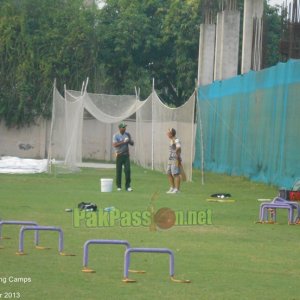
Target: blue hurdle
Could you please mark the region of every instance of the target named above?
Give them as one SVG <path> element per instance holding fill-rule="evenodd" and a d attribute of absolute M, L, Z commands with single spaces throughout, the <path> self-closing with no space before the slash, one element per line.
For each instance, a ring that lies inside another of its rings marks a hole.
<path fill-rule="evenodd" d="M 3 225 L 30 225 L 39 226 L 37 225 L 39 224 L 34 221 L 28 221 L 10 220 L 1 220 L 0 223 L 0 240 L 3 239 L 10 239 L 7 237 L 2 236 L 2 229 Z M 39 235 L 38 231 L 35 231 L 35 246 L 38 246 L 39 242 Z"/>
<path fill-rule="evenodd" d="M 300 213 L 300 207 L 298 203 L 292 201 L 288 201 L 280 197 L 275 197 L 271 202 L 267 202 L 263 203 L 260 205 L 259 218 L 259 223 L 275 223 L 276 221 L 276 209 L 287 209 L 288 213 L 288 224 L 294 224 L 298 222 L 299 221 Z M 268 210 L 272 210 L 271 220 L 268 219 Z M 294 210 L 296 210 L 296 217 L 294 217 Z"/>
<path fill-rule="evenodd" d="M 136 282 L 136 280 L 129 279 L 128 276 L 130 261 L 130 255 L 132 252 L 141 253 L 152 253 L 169 254 L 169 272 L 171 280 L 178 283 L 189 283 L 192 281 L 188 280 L 179 280 L 174 278 L 174 253 L 170 249 L 164 248 L 129 248 L 125 251 L 124 258 L 124 275 L 123 282 L 128 283 Z"/>
<path fill-rule="evenodd" d="M 64 237 L 62 229 L 58 227 L 48 226 L 22 226 L 20 230 L 19 239 L 19 251 L 15 254 L 20 255 L 25 255 L 24 250 L 24 235 L 25 231 L 29 231 L 33 230 L 38 231 L 55 231 L 59 232 L 59 241 L 58 250 L 60 255 L 65 256 L 75 256 L 72 254 L 67 254 L 63 252 L 64 244 Z"/>
<path fill-rule="evenodd" d="M 94 244 L 106 244 L 121 245 L 125 245 L 127 250 L 129 247 L 130 249 L 130 245 L 128 241 L 122 240 L 109 240 L 99 239 L 95 239 L 93 240 L 87 240 L 84 245 L 83 260 L 83 267 L 82 272 L 90 273 L 94 273 L 96 272 L 92 269 L 88 268 L 88 262 L 89 254 L 88 249 L 89 245 Z"/>

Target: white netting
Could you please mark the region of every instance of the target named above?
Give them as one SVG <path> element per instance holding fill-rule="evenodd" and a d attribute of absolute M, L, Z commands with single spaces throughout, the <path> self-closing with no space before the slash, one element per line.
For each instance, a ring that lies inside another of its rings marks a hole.
<path fill-rule="evenodd" d="M 54 87 L 53 98 L 53 110 L 51 132 L 51 139 L 49 153 L 51 159 L 62 160 L 67 167 L 73 168 L 82 162 L 82 158 L 109 161 L 114 160 L 112 141 L 113 134 L 118 131 L 118 125 L 121 121 L 126 120 L 128 130 L 136 144 L 130 150 L 132 160 L 144 167 L 162 171 L 166 170 L 166 166 L 168 159 L 168 139 L 166 135 L 168 128 L 175 128 L 182 143 L 182 153 L 183 163 L 187 176 L 187 180 L 191 180 L 194 145 L 194 110 L 195 102 L 194 95 L 182 106 L 178 108 L 169 108 L 161 102 L 155 91 L 145 101 L 141 101 L 134 95 L 108 95 L 87 93 L 86 90 L 81 92 L 66 90 L 64 99 Z M 84 111 L 85 109 L 89 114 L 89 118 Z"/>
<path fill-rule="evenodd" d="M 145 167 L 150 167 L 156 170 L 165 171 L 167 167 L 168 157 L 168 149 L 169 141 L 167 137 L 167 132 L 169 128 L 175 128 L 178 136 L 182 144 L 182 162 L 187 175 L 187 180 L 192 180 L 192 166 L 194 150 L 194 128 L 193 121 L 195 101 L 194 93 L 190 98 L 183 106 L 176 108 L 170 108 L 162 103 L 155 91 L 147 98 L 147 103 L 141 109 L 137 111 L 136 122 L 137 129 L 136 134 L 136 162 Z"/>
<path fill-rule="evenodd" d="M 83 105 L 84 101 L 83 96 L 73 97 L 66 90 L 65 97 L 65 119 L 66 123 L 65 125 L 66 131 L 65 142 L 66 146 L 66 150 L 65 163 L 71 166 L 75 163 L 82 163 L 82 136 L 83 114 Z"/>

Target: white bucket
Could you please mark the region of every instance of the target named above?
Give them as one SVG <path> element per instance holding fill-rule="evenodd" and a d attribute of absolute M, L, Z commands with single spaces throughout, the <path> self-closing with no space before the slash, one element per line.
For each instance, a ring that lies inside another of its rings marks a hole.
<path fill-rule="evenodd" d="M 107 178 L 103 178 L 100 180 L 101 184 L 101 192 L 112 192 L 113 184 L 113 179 Z"/>

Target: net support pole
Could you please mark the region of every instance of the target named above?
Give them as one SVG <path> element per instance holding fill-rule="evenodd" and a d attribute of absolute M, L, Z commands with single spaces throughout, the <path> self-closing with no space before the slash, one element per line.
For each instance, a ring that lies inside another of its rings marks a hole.
<path fill-rule="evenodd" d="M 83 92 L 82 97 L 87 91 L 87 89 L 89 81 L 89 77 L 87 77 L 85 86 Z"/>
<path fill-rule="evenodd" d="M 66 97 L 67 93 L 66 84 L 64 84 L 64 107 L 65 105 L 64 114 L 64 119 L 65 125 L 64 123 L 65 132 L 68 127 L 67 122 L 67 113 L 68 109 L 67 104 L 67 95 Z M 69 148 L 65 148 L 64 155 L 64 165 L 66 165 L 66 161 L 68 149 Z M 67 145 L 66 147 L 68 147 Z"/>
<path fill-rule="evenodd" d="M 195 124 L 194 120 L 195 112 L 196 96 L 196 89 L 194 92 L 194 100 L 192 112 L 192 121 L 191 136 L 192 134 L 191 141 L 191 158 L 190 156 L 191 162 L 191 170 L 190 181 L 192 181 L 192 177 L 193 163 L 194 154 L 195 150 L 194 135 L 194 128 Z"/>
<path fill-rule="evenodd" d="M 138 119 L 137 110 L 135 106 L 135 113 L 136 117 L 135 122 L 135 132 L 137 137 L 138 133 L 138 126 L 139 128 L 138 124 L 139 120 Z M 135 92 L 136 98 L 136 102 L 135 102 L 137 106 L 137 102 L 139 99 L 139 90 L 138 92 L 136 85 L 135 87 Z M 134 158 L 135 156 L 135 162 L 137 161 L 136 156 L 137 158 L 137 147 L 134 147 L 135 154 Z"/>
<path fill-rule="evenodd" d="M 85 81 L 83 81 L 81 89 L 81 95 L 83 95 L 83 93 L 85 85 Z"/>
<path fill-rule="evenodd" d="M 151 139 L 152 146 L 151 144 L 152 150 L 152 156 L 151 160 L 152 164 L 152 170 L 154 170 L 154 124 L 153 120 L 154 116 L 154 97 L 153 97 L 155 89 L 155 81 L 153 77 L 152 91 L 152 95 L 151 99 L 152 101 L 151 106 L 152 104 L 152 109 L 151 126 L 151 137 L 152 141 Z"/>
<path fill-rule="evenodd" d="M 203 186 L 204 184 L 204 147 L 203 130 L 201 114 L 201 109 L 200 109 L 198 93 L 197 94 L 197 103 L 198 111 L 197 115 L 199 118 L 200 135 L 201 153 L 201 180 Z"/>
<path fill-rule="evenodd" d="M 54 79 L 53 88 L 52 105 L 52 110 L 51 121 L 49 138 L 48 153 L 48 160 L 47 165 L 48 163 L 48 170 L 50 174 L 52 170 L 52 164 L 51 166 L 52 155 L 52 146 L 51 148 L 52 143 L 53 133 L 53 128 L 55 120 L 55 104 L 56 86 L 56 78 Z"/>

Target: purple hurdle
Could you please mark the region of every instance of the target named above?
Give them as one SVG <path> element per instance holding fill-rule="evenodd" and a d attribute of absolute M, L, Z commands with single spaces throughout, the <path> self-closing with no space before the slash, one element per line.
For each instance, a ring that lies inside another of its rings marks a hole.
<path fill-rule="evenodd" d="M 259 217 L 260 219 L 259 223 L 275 223 L 276 221 L 276 209 L 287 209 L 288 211 L 288 224 L 294 224 L 299 220 L 300 214 L 300 207 L 298 203 L 290 201 L 288 201 L 282 198 L 278 197 L 277 197 L 272 200 L 272 202 L 266 202 L 261 204 L 260 207 Z M 269 209 L 273 209 L 273 217 L 271 221 L 268 220 L 268 213 L 267 213 Z M 294 208 L 297 212 L 296 217 L 294 221 Z"/>
<path fill-rule="evenodd" d="M 55 231 L 59 232 L 59 247 L 58 245 L 59 254 L 63 256 L 74 256 L 71 254 L 66 254 L 63 252 L 63 248 L 64 246 L 63 241 L 64 237 L 62 229 L 58 227 L 48 226 L 22 226 L 20 230 L 19 239 L 19 251 L 15 254 L 20 255 L 25 255 L 24 250 L 24 235 L 25 231 L 33 230 L 38 231 Z"/>
<path fill-rule="evenodd" d="M 124 240 L 109 240 L 99 239 L 95 239 L 93 240 L 87 240 L 84 245 L 83 260 L 83 267 L 82 272 L 89 273 L 94 273 L 96 272 L 92 269 L 88 268 L 88 257 L 89 259 L 88 249 L 89 245 L 94 244 L 104 244 L 121 245 L 125 245 L 127 250 L 129 247 L 130 249 L 130 245 L 128 241 Z M 142 273 L 144 273 L 144 271 L 141 271 L 129 270 L 129 272 Z"/>
<path fill-rule="evenodd" d="M 28 221 L 10 220 L 1 220 L 0 223 L 0 240 L 3 239 L 10 239 L 7 237 L 3 237 L 2 234 L 2 229 L 3 225 L 33 225 L 38 226 L 38 224 L 36 222 L 32 221 Z M 35 245 L 38 249 L 39 239 L 39 235 L 38 231 L 35 231 Z"/>
<path fill-rule="evenodd" d="M 170 259 L 169 260 L 169 273 L 172 281 L 180 283 L 189 283 L 192 281 L 188 280 L 179 280 L 174 278 L 174 253 L 170 249 L 164 248 L 129 248 L 125 250 L 124 259 L 124 277 L 122 281 L 128 283 L 136 282 L 136 280 L 129 279 L 128 276 L 130 261 L 130 255 L 132 252 L 143 253 L 158 253 L 165 254 L 163 253 L 169 254 Z"/>

